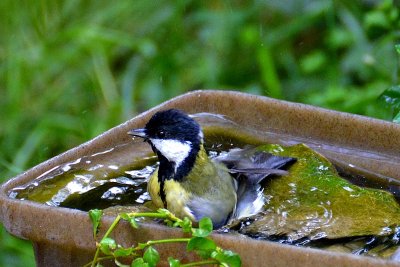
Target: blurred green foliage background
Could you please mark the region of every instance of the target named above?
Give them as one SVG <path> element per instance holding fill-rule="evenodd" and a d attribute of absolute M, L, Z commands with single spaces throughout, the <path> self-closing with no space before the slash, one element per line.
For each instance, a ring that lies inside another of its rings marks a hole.
<path fill-rule="evenodd" d="M 78 0 L 56 1 L 2 0 L 0 4 L 0 111 L 0 180 L 5 180 L 45 160 L 92 138 L 110 128 L 161 102 L 190 90 L 206 88 L 229 89 L 305 103 L 383 119 L 391 119 L 391 111 L 376 99 L 383 91 L 399 81 L 399 61 L 394 47 L 400 38 L 400 10 L 394 1 L 350 1 L 344 0 L 296 1 L 280 0 L 258 1 L 135 1 L 131 0 L 109 1 L 92 1 Z M 11 237 L 2 229 L 0 239 L 0 266 L 30 266 L 35 264 L 30 244 Z"/>

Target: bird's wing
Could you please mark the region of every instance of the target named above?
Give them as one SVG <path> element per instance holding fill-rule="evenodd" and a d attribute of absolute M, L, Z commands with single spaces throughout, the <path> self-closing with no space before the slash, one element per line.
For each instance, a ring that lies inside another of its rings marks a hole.
<path fill-rule="evenodd" d="M 259 151 L 255 148 L 247 148 L 243 149 L 234 149 L 213 159 L 224 164 L 228 167 L 229 172 L 236 175 L 237 187 L 237 203 L 236 210 L 232 218 L 234 219 L 251 216 L 262 210 L 265 201 L 260 183 L 267 177 L 271 175 L 277 175 L 281 176 L 287 174 L 288 172 L 281 169 L 295 162 L 296 158 L 278 156 L 265 152 Z"/>
<path fill-rule="evenodd" d="M 269 175 L 284 175 L 288 173 L 281 169 L 292 163 L 296 162 L 296 158 L 277 156 L 266 152 L 258 151 L 254 148 L 246 148 L 244 149 L 233 149 L 214 158 L 214 160 L 226 165 L 229 170 L 229 172 L 233 173 L 244 174 L 255 183 L 259 183 L 263 179 Z M 250 178 L 251 174 L 263 174 L 264 176 L 257 175 L 255 180 Z"/>
<path fill-rule="evenodd" d="M 213 223 L 214 229 L 220 228 L 221 226 L 225 225 L 233 212 L 231 207 L 224 201 L 220 199 L 209 199 L 196 196 L 186 205 L 188 209 L 194 217 L 197 222 L 204 217 L 208 217 L 212 219 Z"/>

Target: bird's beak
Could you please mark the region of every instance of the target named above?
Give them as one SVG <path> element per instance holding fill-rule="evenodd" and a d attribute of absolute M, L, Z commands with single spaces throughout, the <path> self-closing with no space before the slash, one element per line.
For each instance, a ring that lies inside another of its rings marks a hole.
<path fill-rule="evenodd" d="M 147 135 L 145 129 L 144 129 L 138 128 L 140 129 L 133 129 L 127 132 L 127 134 L 132 136 L 135 137 L 140 137 L 146 139 L 147 139 Z"/>

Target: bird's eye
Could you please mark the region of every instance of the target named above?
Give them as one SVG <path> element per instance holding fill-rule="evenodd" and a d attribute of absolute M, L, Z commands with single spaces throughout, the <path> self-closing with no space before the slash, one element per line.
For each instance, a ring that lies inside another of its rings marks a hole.
<path fill-rule="evenodd" d="M 164 138 L 165 136 L 165 132 L 163 131 L 158 131 L 157 136 L 160 138 Z"/>

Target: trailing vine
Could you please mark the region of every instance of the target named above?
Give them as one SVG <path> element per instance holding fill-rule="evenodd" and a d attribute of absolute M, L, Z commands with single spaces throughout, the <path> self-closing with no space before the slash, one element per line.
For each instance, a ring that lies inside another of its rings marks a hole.
<path fill-rule="evenodd" d="M 160 256 L 154 245 L 173 243 L 186 243 L 186 250 L 189 252 L 195 252 L 200 256 L 201 260 L 195 262 L 181 263 L 179 259 L 171 257 L 167 259 L 170 267 L 183 267 L 209 265 L 215 265 L 227 267 L 237 267 L 241 266 L 241 260 L 239 255 L 229 250 L 225 250 L 217 246 L 213 240 L 208 237 L 213 229 L 211 218 L 204 218 L 200 220 L 198 228 L 193 227 L 189 218 L 180 219 L 166 209 L 160 209 L 156 212 L 142 213 L 133 212 L 131 213 L 121 213 L 115 219 L 99 242 L 96 242 L 96 251 L 93 260 L 84 266 L 87 267 L 100 267 L 102 262 L 106 260 L 113 260 L 117 266 L 126 267 L 152 267 L 157 265 L 161 261 Z M 180 227 L 184 233 L 190 234 L 190 237 L 184 238 L 177 238 L 154 240 L 150 240 L 144 243 L 139 243 L 129 247 L 124 247 L 117 243 L 118 242 L 109 236 L 121 220 L 128 221 L 132 228 L 137 229 L 139 226 L 137 219 L 141 217 L 162 219 L 169 227 Z M 93 234 L 95 239 L 97 239 L 102 215 L 102 210 L 95 209 L 88 212 L 93 225 Z M 130 266 L 123 262 L 131 261 Z"/>

